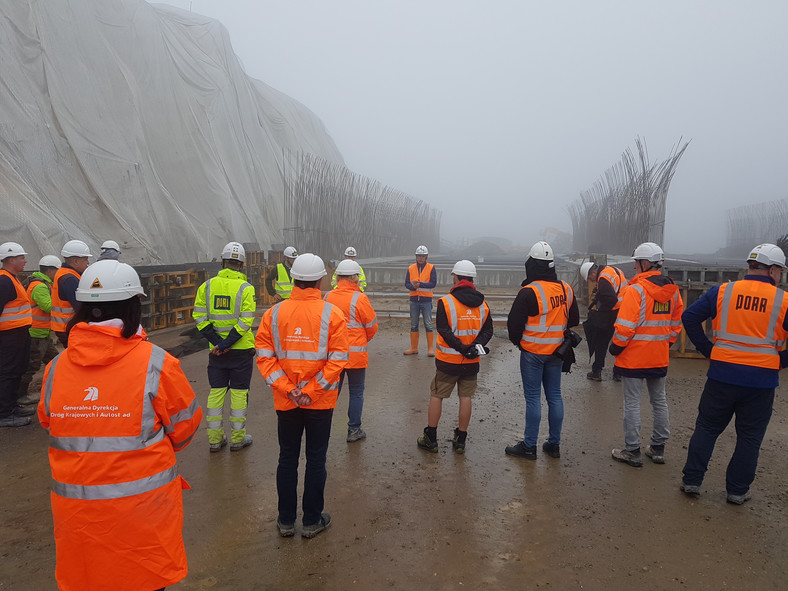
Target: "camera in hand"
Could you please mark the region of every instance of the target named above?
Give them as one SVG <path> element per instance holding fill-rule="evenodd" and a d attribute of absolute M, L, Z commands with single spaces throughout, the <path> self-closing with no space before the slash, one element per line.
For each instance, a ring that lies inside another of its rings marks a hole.
<path fill-rule="evenodd" d="M 583 340 L 579 334 L 569 328 L 564 331 L 564 339 L 554 353 L 554 355 L 562 359 L 567 355 L 570 350 L 578 346 Z"/>

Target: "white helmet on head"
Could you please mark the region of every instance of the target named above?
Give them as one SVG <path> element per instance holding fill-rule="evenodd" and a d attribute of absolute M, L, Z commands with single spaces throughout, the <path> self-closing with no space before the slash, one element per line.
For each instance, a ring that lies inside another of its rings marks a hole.
<path fill-rule="evenodd" d="M 528 254 L 528 258 L 532 258 L 538 260 L 548 261 L 549 263 L 548 267 L 553 268 L 555 264 L 554 261 L 554 255 L 552 247 L 546 241 L 539 241 L 532 246 Z"/>
<path fill-rule="evenodd" d="M 476 277 L 477 273 L 475 265 L 471 261 L 467 260 L 460 260 L 455 263 L 452 269 L 451 273 L 458 276 L 469 277 Z"/>
<path fill-rule="evenodd" d="M 360 265 L 356 262 L 350 259 L 346 259 L 339 262 L 336 268 L 336 272 L 337 276 L 344 276 L 361 275 L 361 269 Z"/>
<path fill-rule="evenodd" d="M 651 242 L 645 242 L 636 247 L 633 254 L 633 258 L 636 260 L 646 260 L 652 262 L 661 264 L 664 260 L 664 253 L 662 249 L 658 244 Z"/>
<path fill-rule="evenodd" d="M 290 270 L 290 274 L 293 279 L 305 281 L 314 281 L 320 279 L 327 274 L 323 260 L 318 256 L 312 253 L 306 253 L 297 256 Z"/>
<path fill-rule="evenodd" d="M 13 242 L 7 242 L 0 244 L 0 260 L 4 260 L 6 258 L 19 256 L 28 254 L 24 250 L 20 244 Z"/>
<path fill-rule="evenodd" d="M 145 295 L 141 285 L 139 277 L 135 270 L 130 265 L 114 260 L 100 260 L 86 268 L 81 277 L 76 292 L 76 301 L 87 302 L 110 302 L 127 300 L 137 295 Z"/>
<path fill-rule="evenodd" d="M 775 265 L 786 269 L 786 258 L 782 249 L 776 245 L 769 243 L 764 243 L 753 248 L 750 252 L 747 259 L 749 261 L 754 261 L 771 266 Z"/>
<path fill-rule="evenodd" d="M 221 256 L 221 260 L 234 260 L 242 262 L 245 262 L 245 249 L 239 242 L 230 242 L 224 246 Z"/>
<path fill-rule="evenodd" d="M 589 261 L 583 263 L 580 268 L 580 273 L 583 280 L 587 281 L 590 270 L 595 266 L 595 263 Z"/>
<path fill-rule="evenodd" d="M 61 268 L 61 262 L 59 258 L 53 255 L 44 255 L 39 261 L 39 267 L 45 266 L 48 267 Z"/>
<path fill-rule="evenodd" d="M 120 249 L 119 244 L 115 241 L 111 240 L 107 240 L 102 243 L 100 247 L 102 251 L 109 249 L 113 249 L 119 251 L 120 251 Z"/>
<path fill-rule="evenodd" d="M 428 248 L 424 245 L 420 245 L 416 248 L 415 253 L 417 255 L 428 255 Z"/>
<path fill-rule="evenodd" d="M 290 246 L 286 248 L 285 248 L 283 252 L 284 256 L 290 258 L 294 258 L 298 256 L 298 252 L 297 251 L 294 247 Z"/>
<path fill-rule="evenodd" d="M 355 248 L 352 246 L 350 246 L 346 248 L 344 252 L 344 256 L 356 257 L 357 256 L 357 252 Z"/>
<path fill-rule="evenodd" d="M 71 240 L 66 242 L 61 251 L 61 255 L 64 259 L 71 257 L 93 257 L 86 243 L 80 240 Z"/>

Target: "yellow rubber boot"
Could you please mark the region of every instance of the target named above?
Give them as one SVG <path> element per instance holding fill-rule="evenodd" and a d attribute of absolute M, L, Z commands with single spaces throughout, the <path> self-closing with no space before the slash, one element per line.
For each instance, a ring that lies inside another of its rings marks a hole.
<path fill-rule="evenodd" d="M 414 355 L 418 353 L 419 338 L 420 332 L 410 332 L 411 345 L 409 349 L 403 352 L 404 355 Z"/>
<path fill-rule="evenodd" d="M 428 357 L 435 357 L 434 340 L 434 332 L 426 333 L 428 349 Z"/>

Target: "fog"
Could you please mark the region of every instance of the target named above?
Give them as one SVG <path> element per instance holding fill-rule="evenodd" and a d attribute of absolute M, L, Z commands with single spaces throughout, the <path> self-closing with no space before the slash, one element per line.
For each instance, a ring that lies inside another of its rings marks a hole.
<path fill-rule="evenodd" d="M 453 241 L 493 235 L 530 245 L 546 226 L 572 232 L 567 206 L 617 162 L 638 136 L 645 139 L 652 164 L 664 159 L 681 138 L 692 141 L 675 172 L 667 203 L 664 249 L 675 253 L 712 252 L 726 243 L 726 209 L 788 197 L 786 157 L 788 82 L 786 75 L 788 4 L 783 0 L 664 1 L 656 3 L 616 1 L 434 0 L 427 1 L 313 0 L 172 0 L 168 4 L 218 19 L 227 27 L 234 50 L 250 75 L 299 100 L 320 117 L 353 171 L 405 192 L 443 211 L 442 238 Z"/>

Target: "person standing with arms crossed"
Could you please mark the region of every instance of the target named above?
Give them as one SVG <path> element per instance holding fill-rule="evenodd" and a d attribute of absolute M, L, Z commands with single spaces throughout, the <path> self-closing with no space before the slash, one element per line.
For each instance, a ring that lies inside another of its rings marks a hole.
<path fill-rule="evenodd" d="M 428 250 L 426 246 L 420 244 L 415 251 L 416 262 L 409 267 L 405 282 L 406 288 L 410 290 L 410 318 L 411 322 L 410 333 L 410 348 L 404 351 L 404 355 L 414 355 L 418 353 L 419 339 L 419 317 L 422 316 L 428 347 L 428 357 L 435 357 L 433 325 L 432 327 L 432 309 L 433 291 L 437 283 L 437 274 L 433 265 L 427 262 Z"/>

